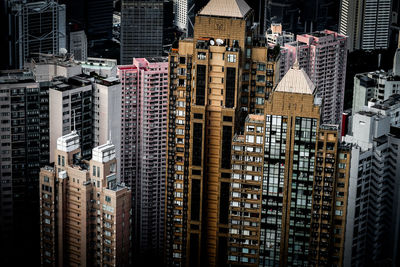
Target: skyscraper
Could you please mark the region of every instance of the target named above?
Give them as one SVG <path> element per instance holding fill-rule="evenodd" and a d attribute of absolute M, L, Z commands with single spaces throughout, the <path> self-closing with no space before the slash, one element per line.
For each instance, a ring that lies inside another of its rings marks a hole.
<path fill-rule="evenodd" d="M 339 33 L 349 37 L 348 46 L 349 51 L 362 49 L 363 50 L 386 49 L 389 45 L 389 29 L 391 21 L 391 11 L 392 0 L 342 0 L 340 8 L 339 29 Z"/>
<path fill-rule="evenodd" d="M 180 30 L 184 32 L 185 37 L 193 36 L 194 27 L 195 21 L 195 16 L 207 2 L 207 0 L 175 0 L 174 3 L 175 20 L 175 24 Z"/>
<path fill-rule="evenodd" d="M 38 176 L 40 167 L 48 163 L 49 153 L 49 129 L 48 106 L 48 91 L 40 87 L 39 83 L 35 81 L 32 73 L 28 71 L 14 70 L 0 72 L 0 182 L 1 191 L 0 198 L 0 233 L 4 242 L 8 244 L 3 251 L 9 257 L 2 257 L 0 263 L 5 266 L 15 264 L 25 265 L 28 258 L 32 265 L 39 265 L 39 250 L 37 245 L 39 241 L 38 224 L 39 215 L 38 190 Z M 26 258 L 17 258 L 19 248 L 27 252 Z M 17 240 L 26 240 L 22 244 Z"/>
<path fill-rule="evenodd" d="M 41 246 L 41 266 L 131 266 L 130 256 L 131 240 L 131 191 L 123 185 L 117 183 L 116 174 L 117 163 L 114 145 L 110 142 L 94 148 L 92 153 L 92 157 L 90 161 L 81 160 L 79 141 L 80 137 L 74 132 L 58 138 L 54 157 L 54 167 L 46 166 L 40 170 L 40 224 Z"/>
<path fill-rule="evenodd" d="M 76 24 L 84 29 L 89 41 L 103 40 L 112 39 L 112 27 L 113 5 L 113 0 L 59 0 L 60 3 L 65 4 L 66 8 L 67 21 L 72 24 Z"/>
<path fill-rule="evenodd" d="M 66 48 L 65 6 L 53 1 L 28 2 L 24 1 L 9 1 L 9 31 L 8 50 L 12 51 L 9 57 L 9 68 L 23 68 L 26 59 L 32 54 L 41 53 L 58 54 L 61 48 Z"/>
<path fill-rule="evenodd" d="M 349 188 L 348 209 L 346 220 L 346 232 L 344 262 L 344 266 L 357 266 L 376 265 L 397 266 L 399 262 L 398 254 L 399 248 L 400 214 L 399 210 L 400 196 L 399 192 L 400 178 L 399 161 L 400 130 L 392 125 L 392 118 L 395 114 L 384 114 L 384 111 L 391 108 L 387 105 L 377 105 L 373 108 L 367 108 L 352 115 L 352 130 L 350 134 L 345 136 L 344 141 L 351 145 L 351 160 Z M 397 100 L 391 105 L 398 105 Z"/>
<path fill-rule="evenodd" d="M 257 29 L 253 23 L 253 11 L 244 0 L 211 0 L 197 15 L 194 30 L 194 38 L 181 40 L 177 48 L 173 48 L 169 58 L 169 98 L 167 151 L 165 257 L 167 266 L 221 266 L 226 263 L 228 231 L 229 195 L 232 138 L 235 133 L 241 130 L 247 113 L 263 114 L 265 97 L 271 92 L 274 84 L 275 58 L 265 45 L 256 39 Z"/>
<path fill-rule="evenodd" d="M 284 77 L 266 102 L 265 115 L 248 115 L 245 124 L 244 135 L 235 135 L 232 150 L 232 178 L 228 196 L 230 200 L 229 211 L 228 262 L 230 266 L 327 266 L 331 264 L 341 265 L 343 252 L 344 222 L 348 172 L 342 162 L 349 163 L 349 158 L 344 150 L 340 154 L 338 140 L 339 134 L 337 125 L 320 125 L 320 107 L 315 95 L 315 87 L 305 72 L 296 64 Z"/>
<path fill-rule="evenodd" d="M 118 74 L 122 84 L 122 116 L 120 122 L 122 128 L 121 133 L 121 180 L 131 187 L 133 195 L 133 220 L 134 230 L 133 239 L 136 253 L 141 258 L 144 254 L 151 255 L 155 261 L 160 261 L 162 256 L 164 225 L 164 214 L 166 146 L 168 83 L 168 65 L 167 58 L 135 58 L 131 65 L 124 65 L 118 66 Z M 150 262 L 147 258 L 144 262 Z"/>
<path fill-rule="evenodd" d="M 91 81 L 82 77 L 75 76 L 68 79 L 61 77 L 59 77 L 52 81 L 49 92 L 49 116 L 51 133 L 50 134 L 50 162 L 53 162 L 56 150 L 58 138 L 69 133 L 75 129 L 80 137 L 81 151 L 81 156 L 86 159 L 90 159 L 93 146 L 93 117 L 92 100 L 93 94 Z"/>
<path fill-rule="evenodd" d="M 133 58 L 157 57 L 162 56 L 163 50 L 163 38 L 164 16 L 164 0 L 144 0 L 140 1 L 132 0 L 122 0 L 121 15 L 121 56 L 120 61 L 122 65 L 131 64 Z"/>
<path fill-rule="evenodd" d="M 265 16 L 267 27 L 269 27 L 273 22 L 282 23 L 285 30 L 296 33 L 319 31 L 326 29 L 337 30 L 337 20 L 339 4 L 339 0 L 308 0 L 304 1 L 286 0 L 273 0 L 265 1 Z"/>
<path fill-rule="evenodd" d="M 291 65 L 297 58 L 301 68 L 303 68 L 317 88 L 317 93 L 323 100 L 323 104 L 321 108 L 322 124 L 340 124 L 341 116 L 343 110 L 344 94 L 346 72 L 347 54 L 347 40 L 346 36 L 327 30 L 319 32 L 314 32 L 309 34 L 297 35 L 297 42 L 291 43 L 287 43 L 285 47 L 290 55 L 290 59 L 285 62 Z"/>

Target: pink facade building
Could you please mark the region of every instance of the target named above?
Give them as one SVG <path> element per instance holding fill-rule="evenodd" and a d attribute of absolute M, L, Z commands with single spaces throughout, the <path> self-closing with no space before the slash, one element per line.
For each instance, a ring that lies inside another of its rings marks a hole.
<path fill-rule="evenodd" d="M 285 62 L 291 66 L 297 58 L 299 62 L 300 67 L 304 69 L 317 88 L 318 96 L 323 99 L 322 110 L 321 109 L 322 119 L 321 123 L 328 124 L 340 124 L 343 109 L 344 95 L 346 73 L 347 51 L 347 37 L 332 31 L 326 30 L 323 31 L 300 35 L 297 36 L 297 41 L 285 44 L 289 58 Z"/>
<path fill-rule="evenodd" d="M 140 253 L 161 253 L 163 244 L 164 213 L 166 146 L 168 87 L 168 58 L 135 58 L 132 65 L 118 66 L 118 75 L 122 82 L 121 138 L 121 180 L 131 187 L 133 196 L 133 210 L 134 242 L 135 250 Z"/>

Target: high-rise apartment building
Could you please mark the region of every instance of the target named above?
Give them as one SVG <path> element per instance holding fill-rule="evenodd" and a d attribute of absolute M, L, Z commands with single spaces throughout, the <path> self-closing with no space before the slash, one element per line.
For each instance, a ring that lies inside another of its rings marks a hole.
<path fill-rule="evenodd" d="M 320 125 L 320 107 L 317 100 L 315 87 L 305 72 L 295 65 L 285 76 L 270 96 L 265 106 L 265 115 L 248 115 L 245 123 L 244 134 L 235 136 L 232 148 L 232 173 L 228 197 L 230 201 L 229 210 L 228 262 L 229 266 L 318 266 L 341 265 L 342 260 L 346 206 L 348 172 L 345 165 L 349 163 L 348 151 L 339 149 L 338 139 L 339 134 L 337 125 Z"/>
<path fill-rule="evenodd" d="M 92 117 L 93 119 L 92 129 L 93 133 L 93 143 L 92 147 L 96 147 L 107 142 L 109 139 L 115 146 L 115 151 L 116 157 L 121 162 L 121 110 L 122 88 L 120 81 L 115 77 L 111 77 L 103 79 L 97 77 L 93 85 Z M 120 172 L 120 164 L 118 164 L 116 170 L 117 170 L 116 177 L 118 182 L 120 182 L 121 173 Z"/>
<path fill-rule="evenodd" d="M 79 136 L 73 132 L 58 138 L 54 157 L 54 167 L 47 166 L 41 169 L 40 174 L 40 225 L 41 247 L 41 266 L 131 266 L 130 256 L 131 242 L 131 191 L 123 185 L 118 183 L 116 177 L 117 162 L 114 145 L 110 142 L 94 148 L 92 152 L 92 157 L 90 161 L 82 160 L 80 152 Z"/>
<path fill-rule="evenodd" d="M 8 67 L 13 68 L 23 68 L 25 60 L 31 55 L 37 53 L 43 53 L 58 54 L 61 48 L 66 48 L 66 37 L 65 6 L 59 4 L 55 1 L 8 1 L 9 15 L 8 27 L 9 31 L 8 36 L 8 49 L 10 51 Z"/>
<path fill-rule="evenodd" d="M 50 82 L 49 97 L 50 137 L 50 163 L 54 159 L 53 154 L 57 138 L 75 130 L 81 138 L 81 150 L 83 158 L 90 158 L 92 148 L 110 139 L 116 146 L 116 151 L 117 157 L 120 157 L 121 127 L 120 121 L 121 115 L 121 84 L 116 77 L 103 78 L 96 76 L 77 75 L 69 78 L 56 77 Z M 119 172 L 116 177 L 120 179 Z"/>
<path fill-rule="evenodd" d="M 167 58 L 135 58 L 131 65 L 124 65 L 118 66 L 118 74 L 122 84 L 122 115 L 119 121 L 121 125 L 121 179 L 132 189 L 133 201 L 134 248 L 137 254 L 148 253 L 158 260 L 162 257 L 164 220 L 165 177 L 167 120 L 168 94 L 168 63 Z"/>
<path fill-rule="evenodd" d="M 344 93 L 346 72 L 347 54 L 347 40 L 346 36 L 327 30 L 319 32 L 314 32 L 309 34 L 297 35 L 297 42 L 291 43 L 287 43 L 285 46 L 288 50 L 291 60 L 285 62 L 291 64 L 297 59 L 301 68 L 305 70 L 308 75 L 317 88 L 317 92 L 324 102 L 321 108 L 322 123 L 327 124 L 339 124 L 341 119 L 341 115 L 343 111 Z"/>
<path fill-rule="evenodd" d="M 363 50 L 386 49 L 389 45 L 389 29 L 391 21 L 391 11 L 392 0 L 342 0 L 340 8 L 339 27 L 339 33 L 348 36 L 348 47 L 349 51 L 362 49 Z"/>
<path fill-rule="evenodd" d="M 92 88 L 92 82 L 88 79 L 79 76 L 75 76 L 67 79 L 62 77 L 53 79 L 49 92 L 49 125 L 51 130 L 50 137 L 50 162 L 53 162 L 56 150 L 58 138 L 69 133 L 75 129 L 80 137 L 81 150 L 81 154 L 83 158 L 87 159 L 91 157 L 91 153 L 93 146 L 93 124 L 92 99 L 93 95 Z"/>
<path fill-rule="evenodd" d="M 264 42 L 260 43 L 256 37 L 257 25 L 253 23 L 253 11 L 244 0 L 212 0 L 197 14 L 193 39 L 181 40 L 177 48 L 173 48 L 169 57 L 169 94 L 166 199 L 166 223 L 165 258 L 167 266 L 221 266 L 226 263 L 227 256 L 229 196 L 232 136 L 241 129 L 247 113 L 264 114 L 264 100 L 272 90 L 275 80 L 275 58 Z"/>
<path fill-rule="evenodd" d="M 25 266 L 27 257 L 32 265 L 39 265 L 39 252 L 38 248 L 39 236 L 37 228 L 39 206 L 37 197 L 38 191 L 38 176 L 40 167 L 48 163 L 49 153 L 49 129 L 48 106 L 48 92 L 40 87 L 39 83 L 34 80 L 34 75 L 27 70 L 0 71 L 0 191 L 0 233 L 3 241 L 9 245 L 3 247 L 3 253 L 10 256 L 1 258 L 0 264 L 6 266 L 17 264 Z M 26 258 L 19 257 L 18 249 L 23 249 L 27 253 Z M 19 240 L 26 240 L 22 244 Z"/>
<path fill-rule="evenodd" d="M 359 111 L 365 106 L 367 106 L 369 101 L 384 101 L 388 99 L 391 95 L 400 93 L 400 49 L 397 50 L 394 56 L 393 69 L 389 71 L 378 70 L 374 72 L 356 74 L 354 78 L 353 98 L 352 107 L 352 111 L 354 114 Z"/>
<path fill-rule="evenodd" d="M 144 0 L 140 1 L 132 0 L 123 0 L 121 8 L 121 56 L 120 61 L 122 65 L 131 64 L 133 58 L 157 57 L 162 56 L 163 50 L 164 8 L 164 0 Z"/>
<path fill-rule="evenodd" d="M 388 108 L 375 106 L 375 109 L 366 109 L 352 115 L 352 130 L 350 134 L 345 136 L 344 141 L 351 145 L 351 160 L 347 215 L 346 222 L 344 266 L 365 266 L 374 265 L 397 266 L 400 260 L 398 256 L 399 248 L 400 214 L 400 196 L 399 192 L 400 180 L 399 162 L 400 158 L 400 129 L 391 125 L 391 118 L 378 110 Z"/>

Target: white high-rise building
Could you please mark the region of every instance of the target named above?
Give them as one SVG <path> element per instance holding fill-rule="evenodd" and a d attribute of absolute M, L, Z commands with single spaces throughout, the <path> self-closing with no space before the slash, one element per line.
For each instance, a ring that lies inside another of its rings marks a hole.
<path fill-rule="evenodd" d="M 352 134 L 344 136 L 344 141 L 352 146 L 346 227 L 344 262 L 344 266 L 396 266 L 396 260 L 399 242 L 400 210 L 400 129 L 391 125 L 392 118 L 383 112 L 389 107 L 376 105 L 372 108 L 368 108 L 353 115 L 352 122 Z"/>
<path fill-rule="evenodd" d="M 351 51 L 360 49 L 365 50 L 384 49 L 388 48 L 389 42 L 389 31 L 391 16 L 391 12 L 392 0 L 342 0 L 341 2 L 339 24 L 339 33 L 348 36 L 349 40 L 348 45 L 348 49 Z"/>

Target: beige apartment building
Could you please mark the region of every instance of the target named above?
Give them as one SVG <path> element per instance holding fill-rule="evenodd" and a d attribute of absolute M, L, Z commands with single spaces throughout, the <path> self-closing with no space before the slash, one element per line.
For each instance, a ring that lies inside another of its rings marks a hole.
<path fill-rule="evenodd" d="M 41 260 L 42 266 L 130 266 L 131 240 L 131 191 L 122 184 L 118 184 L 116 177 L 117 164 L 115 146 L 109 142 L 92 149 L 92 159 L 89 161 L 81 159 L 81 152 L 78 134 L 74 131 L 57 139 L 57 147 L 54 154 L 54 166 L 42 168 L 40 174 L 40 210 Z"/>

